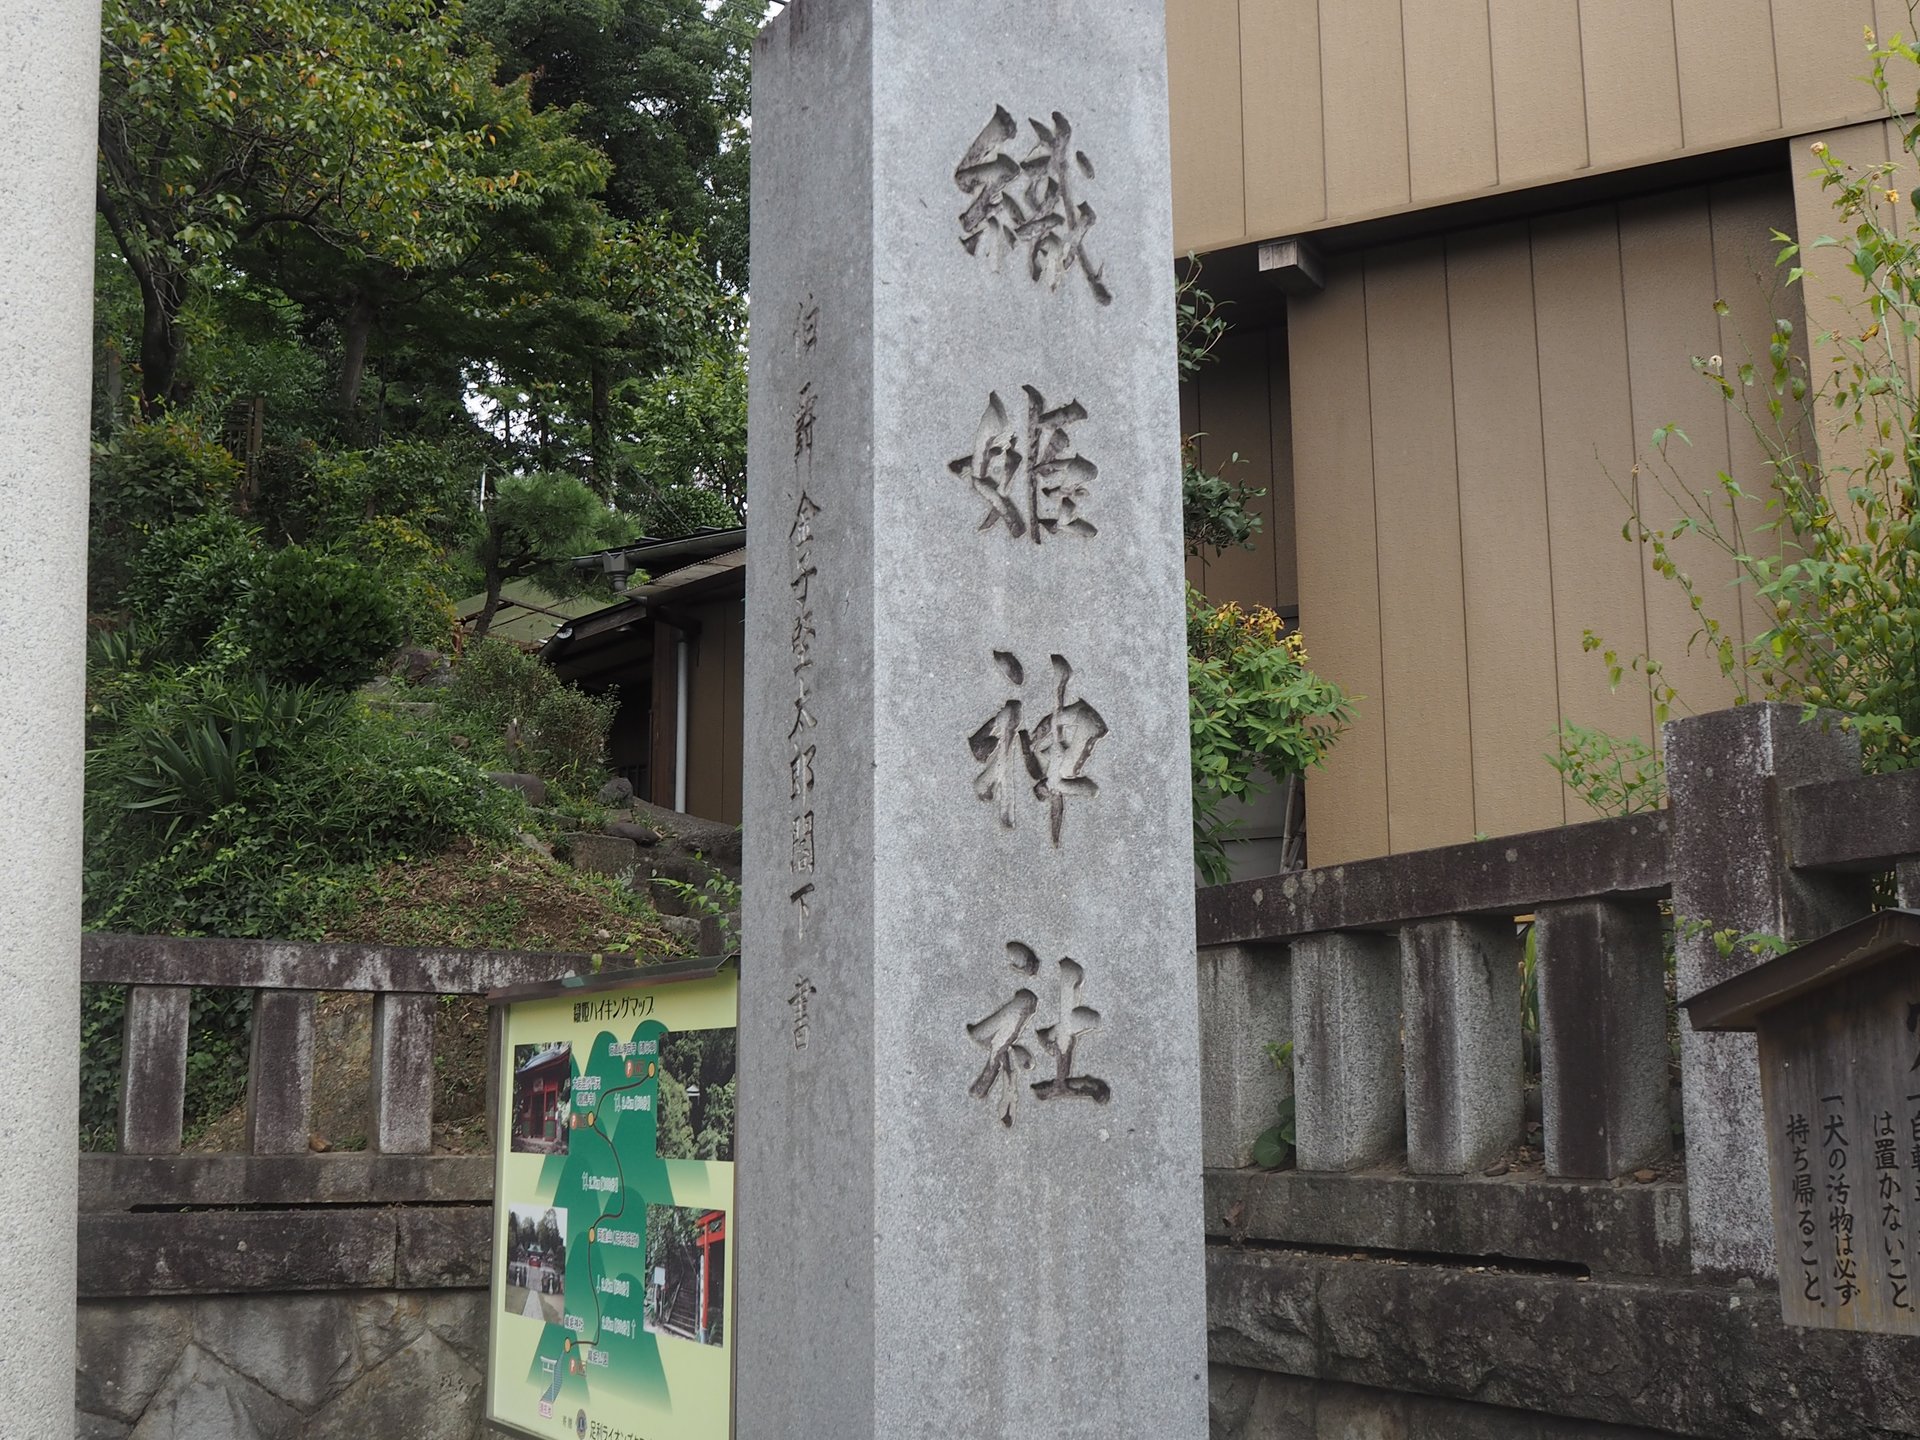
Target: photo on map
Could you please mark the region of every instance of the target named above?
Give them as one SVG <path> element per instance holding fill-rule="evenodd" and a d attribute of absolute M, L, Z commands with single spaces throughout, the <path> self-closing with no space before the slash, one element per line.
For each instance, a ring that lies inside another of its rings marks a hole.
<path fill-rule="evenodd" d="M 693 1159 L 730 1162 L 734 1159 L 735 1091 L 737 1032 L 735 1028 L 676 1031 L 662 1038 L 660 1046 L 660 1074 L 657 1102 L 656 1154 L 662 1159 Z"/>
<path fill-rule="evenodd" d="M 503 1308 L 509 1314 L 554 1324 L 563 1324 L 566 1255 L 567 1211 L 562 1208 L 532 1205 L 510 1205 L 507 1227 L 506 1274 Z"/>
<path fill-rule="evenodd" d="M 654 1205 L 647 1208 L 645 1264 L 646 1270 L 645 1328 L 651 1333 L 710 1345 L 723 1343 L 727 1237 L 727 1214 L 722 1210 Z"/>
<path fill-rule="evenodd" d="M 560 1155 L 568 1153 L 568 1123 L 572 1081 L 571 1044 L 559 1042 L 548 1044 L 528 1044 L 514 1046 L 510 1146 L 512 1152 Z"/>

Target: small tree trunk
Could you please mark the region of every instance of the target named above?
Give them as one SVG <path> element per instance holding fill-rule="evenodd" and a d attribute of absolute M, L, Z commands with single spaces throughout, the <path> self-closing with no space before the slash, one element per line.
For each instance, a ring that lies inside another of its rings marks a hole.
<path fill-rule="evenodd" d="M 337 392 L 337 407 L 344 427 L 350 428 L 353 414 L 364 376 L 368 350 L 376 313 L 372 300 L 365 292 L 356 289 L 353 300 L 343 321 L 343 352 Z"/>
<path fill-rule="evenodd" d="M 176 386 L 183 345 L 176 322 L 183 299 L 183 283 L 173 276 L 155 275 L 141 280 L 142 302 L 141 368 L 141 407 L 144 417 L 151 419 L 162 413 L 169 402 L 177 398 Z"/>
<path fill-rule="evenodd" d="M 471 638 L 477 640 L 486 637 L 501 602 L 504 574 L 500 556 L 501 545 L 499 532 L 490 523 L 487 538 L 483 545 L 481 558 L 485 574 L 485 599 L 481 610 L 474 619 Z"/>
<path fill-rule="evenodd" d="M 104 346 L 105 373 L 104 378 L 104 428 L 110 436 L 120 433 L 122 421 L 122 407 L 124 403 L 124 364 L 119 342 L 109 339 Z"/>

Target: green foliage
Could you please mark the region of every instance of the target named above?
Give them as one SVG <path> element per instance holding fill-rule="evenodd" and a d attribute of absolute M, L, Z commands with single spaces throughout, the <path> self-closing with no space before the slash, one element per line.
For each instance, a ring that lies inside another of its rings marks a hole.
<path fill-rule="evenodd" d="M 1184 437 L 1182 447 L 1182 488 L 1183 528 L 1188 554 L 1196 556 L 1209 549 L 1218 554 L 1229 548 L 1251 549 L 1264 520 L 1252 507 L 1266 492 L 1229 477 L 1225 469 L 1212 473 L 1198 464 L 1198 442 L 1203 435 Z M 1237 452 L 1227 461 L 1229 467 L 1243 464 Z"/>
<path fill-rule="evenodd" d="M 1761 697 L 1837 713 L 1859 736 L 1869 769 L 1901 769 L 1920 763 L 1920 541 L 1913 511 L 1920 494 L 1920 400 L 1910 374 L 1909 352 L 1920 329 L 1920 239 L 1902 212 L 1915 199 L 1889 184 L 1920 149 L 1920 127 L 1889 88 L 1889 65 L 1912 65 L 1920 56 L 1904 39 L 1878 45 L 1868 33 L 1873 85 L 1902 136 L 1902 159 L 1856 168 L 1815 142 L 1816 176 L 1831 198 L 1844 235 L 1807 240 L 1805 250 L 1841 247 L 1860 286 L 1858 308 L 1846 329 L 1814 336 L 1814 352 L 1839 358 L 1813 375 L 1789 319 L 1775 320 L 1764 360 L 1728 364 L 1722 357 L 1695 358 L 1694 366 L 1752 430 L 1765 460 L 1759 484 L 1721 472 L 1716 489 L 1696 496 L 1677 480 L 1668 450 L 1688 438 L 1674 425 L 1656 429 L 1650 473 L 1680 514 L 1664 527 L 1649 522 L 1636 502 L 1624 533 L 1647 551 L 1653 569 L 1685 593 L 1699 625 L 1689 644 L 1704 646 L 1741 701 Z M 1770 627 L 1743 641 L 1739 624 L 1716 616 L 1675 546 L 1685 536 L 1698 537 L 1733 560 L 1741 602 L 1771 618 Z M 1644 678 L 1662 720 L 1682 701 L 1656 656 L 1624 656 L 1589 630 L 1585 648 L 1601 651 L 1615 685 L 1630 671 Z M 1776 231 L 1777 265 L 1788 286 L 1804 281 L 1801 243 Z"/>
<path fill-rule="evenodd" d="M 460 725 L 471 738 L 480 739 L 509 766 L 528 769 L 573 794 L 591 794 L 603 779 L 606 743 L 618 704 L 616 694 L 590 695 L 560 681 L 551 668 L 509 642 L 489 637 L 469 645 L 441 702 L 450 724 Z"/>
<path fill-rule="evenodd" d="M 1195 861 L 1207 883 L 1219 883 L 1228 877 L 1223 844 L 1227 829 L 1218 812 L 1225 802 L 1259 793 L 1255 772 L 1262 769 L 1275 778 L 1317 767 L 1352 718 L 1353 703 L 1343 690 L 1313 673 L 1299 633 L 1285 634 L 1285 621 L 1268 609 L 1242 610 L 1234 603 L 1216 607 L 1189 586 L 1187 603 Z"/>
<path fill-rule="evenodd" d="M 661 1157 L 728 1161 L 733 1158 L 736 1058 L 736 1032 L 730 1029 L 676 1031 L 663 1039 L 660 1050 L 662 1119 L 657 1151 Z M 697 1098 L 690 1097 L 689 1087 L 697 1087 Z"/>
<path fill-rule="evenodd" d="M 1284 1167 L 1292 1157 L 1296 1147 L 1296 1116 L 1297 1102 L 1292 1083 L 1294 1047 L 1293 1041 L 1268 1043 L 1265 1048 L 1269 1058 L 1279 1072 L 1288 1077 L 1288 1092 L 1279 1102 L 1277 1123 L 1259 1135 L 1252 1146 L 1253 1163 L 1265 1169 L 1276 1169 Z"/>
<path fill-rule="evenodd" d="M 1267 493 L 1228 477 L 1227 470 L 1243 463 L 1236 452 L 1220 471 L 1208 471 L 1198 462 L 1201 435 L 1183 436 L 1181 450 L 1182 472 L 1183 528 L 1188 554 L 1197 556 L 1209 548 L 1217 554 L 1231 547 L 1251 549 L 1263 522 L 1252 506 Z M 1199 285 L 1200 265 L 1198 258 L 1190 255 L 1176 286 L 1177 361 L 1182 384 L 1195 381 L 1228 331 L 1222 305 Z"/>
<path fill-rule="evenodd" d="M 200 711 L 177 718 L 175 729 L 137 721 L 129 727 L 132 746 L 119 778 L 129 793 L 124 806 L 165 821 L 169 839 L 182 825 L 197 825 L 239 801 L 248 776 L 269 768 L 299 746 L 306 728 L 332 720 L 333 698 L 306 688 L 257 679 L 211 692 Z"/>
<path fill-rule="evenodd" d="M 188 424 L 172 420 L 128 425 L 106 443 L 96 446 L 91 469 L 89 589 L 94 605 L 110 605 L 133 572 L 135 560 L 150 533 L 217 507 L 237 492 L 242 472 L 231 454 Z"/>
<path fill-rule="evenodd" d="M 134 636 L 155 658 L 183 663 L 201 658 L 218 633 L 237 622 L 262 557 L 259 531 L 225 511 L 211 511 L 154 532 L 132 563 L 132 576 L 119 601 L 133 616 Z"/>
<path fill-rule="evenodd" d="M 1666 800 L 1665 762 L 1653 748 L 1636 737 L 1621 737 L 1567 723 L 1562 724 L 1556 752 L 1545 757 L 1560 775 L 1564 785 L 1600 816 L 1619 816 L 1659 808 Z"/>
<path fill-rule="evenodd" d="M 492 124 L 471 125 L 470 102 L 491 90 L 491 56 L 464 54 L 457 44 L 458 9 L 432 0 L 266 0 L 238 7 L 219 0 L 109 0 L 102 15 L 100 205 L 144 298 L 143 381 L 149 411 L 176 399 L 180 317 L 196 278 L 274 230 L 298 230 L 339 256 L 414 268 L 459 256 L 471 247 L 498 182 L 481 163 L 502 137 Z"/>
<path fill-rule="evenodd" d="M 534 474 L 503 477 L 489 497 L 471 552 L 483 575 L 490 605 L 475 622 L 475 636 L 486 636 L 501 586 L 510 579 L 529 576 L 554 596 L 565 596 L 599 583 L 598 576 L 585 576 L 571 565 L 571 557 L 631 542 L 640 531 L 635 521 L 611 509 L 582 482 L 568 475 Z"/>
<path fill-rule="evenodd" d="M 1705 919 L 1675 915 L 1673 922 L 1674 935 L 1684 939 L 1709 938 L 1719 956 L 1730 960 L 1744 950 L 1747 961 L 1754 963 L 1778 957 L 1793 948 L 1792 943 L 1777 935 L 1762 931 L 1742 932 L 1736 927 L 1715 928 Z"/>
<path fill-rule="evenodd" d="M 665 887 L 682 901 L 688 915 L 718 920 L 720 924 L 722 954 L 734 954 L 739 950 L 739 926 L 743 896 L 740 882 L 717 870 L 701 883 L 658 877 L 655 882 Z"/>
<path fill-rule="evenodd" d="M 723 335 L 685 365 L 637 385 L 631 420 L 639 439 L 632 452 L 631 479 L 623 481 L 622 502 L 642 517 L 646 533 L 672 539 L 704 524 L 727 528 L 742 523 L 745 496 L 747 387 L 744 353 L 731 335 Z"/>
<path fill-rule="evenodd" d="M 211 671 L 165 669 L 121 679 L 122 693 L 88 754 L 86 912 L 93 927 L 144 933 L 316 937 L 354 884 L 379 860 L 437 850 L 460 836 L 506 837 L 522 804 L 518 797 L 488 783 L 473 763 L 347 696 Z"/>
<path fill-rule="evenodd" d="M 746 158 L 747 58 L 765 6 L 747 0 L 469 0 L 469 29 L 487 37 L 500 53 L 501 77 L 535 74 L 534 98 L 539 107 L 572 107 L 579 128 L 613 163 L 606 202 L 613 215 L 646 221 L 665 213 L 679 232 L 701 236 L 704 259 L 744 290 L 747 272 L 744 165 Z"/>
<path fill-rule="evenodd" d="M 388 590 L 372 570 L 347 557 L 291 545 L 274 553 L 260 565 L 250 587 L 240 634 L 256 665 L 269 676 L 289 683 L 350 689 L 374 675 L 404 636 L 404 621 Z"/>

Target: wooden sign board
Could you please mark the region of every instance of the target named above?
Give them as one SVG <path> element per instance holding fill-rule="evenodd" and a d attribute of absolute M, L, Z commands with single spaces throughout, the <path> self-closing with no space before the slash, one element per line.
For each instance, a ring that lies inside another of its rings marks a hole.
<path fill-rule="evenodd" d="M 1920 1336 L 1920 913 L 1889 910 L 1746 972 L 1685 1002 L 1696 1030 L 1751 1030 L 1757 1034 L 1783 1317 L 1788 1324 Z"/>

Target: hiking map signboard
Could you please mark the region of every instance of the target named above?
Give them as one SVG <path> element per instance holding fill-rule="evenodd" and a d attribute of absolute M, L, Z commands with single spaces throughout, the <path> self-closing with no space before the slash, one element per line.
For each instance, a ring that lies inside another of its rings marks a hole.
<path fill-rule="evenodd" d="M 547 1440 L 728 1440 L 732 1421 L 732 1218 L 738 973 L 730 963 L 695 961 L 513 989 L 489 997 L 502 1008 L 486 1419 L 513 1434 Z"/>

